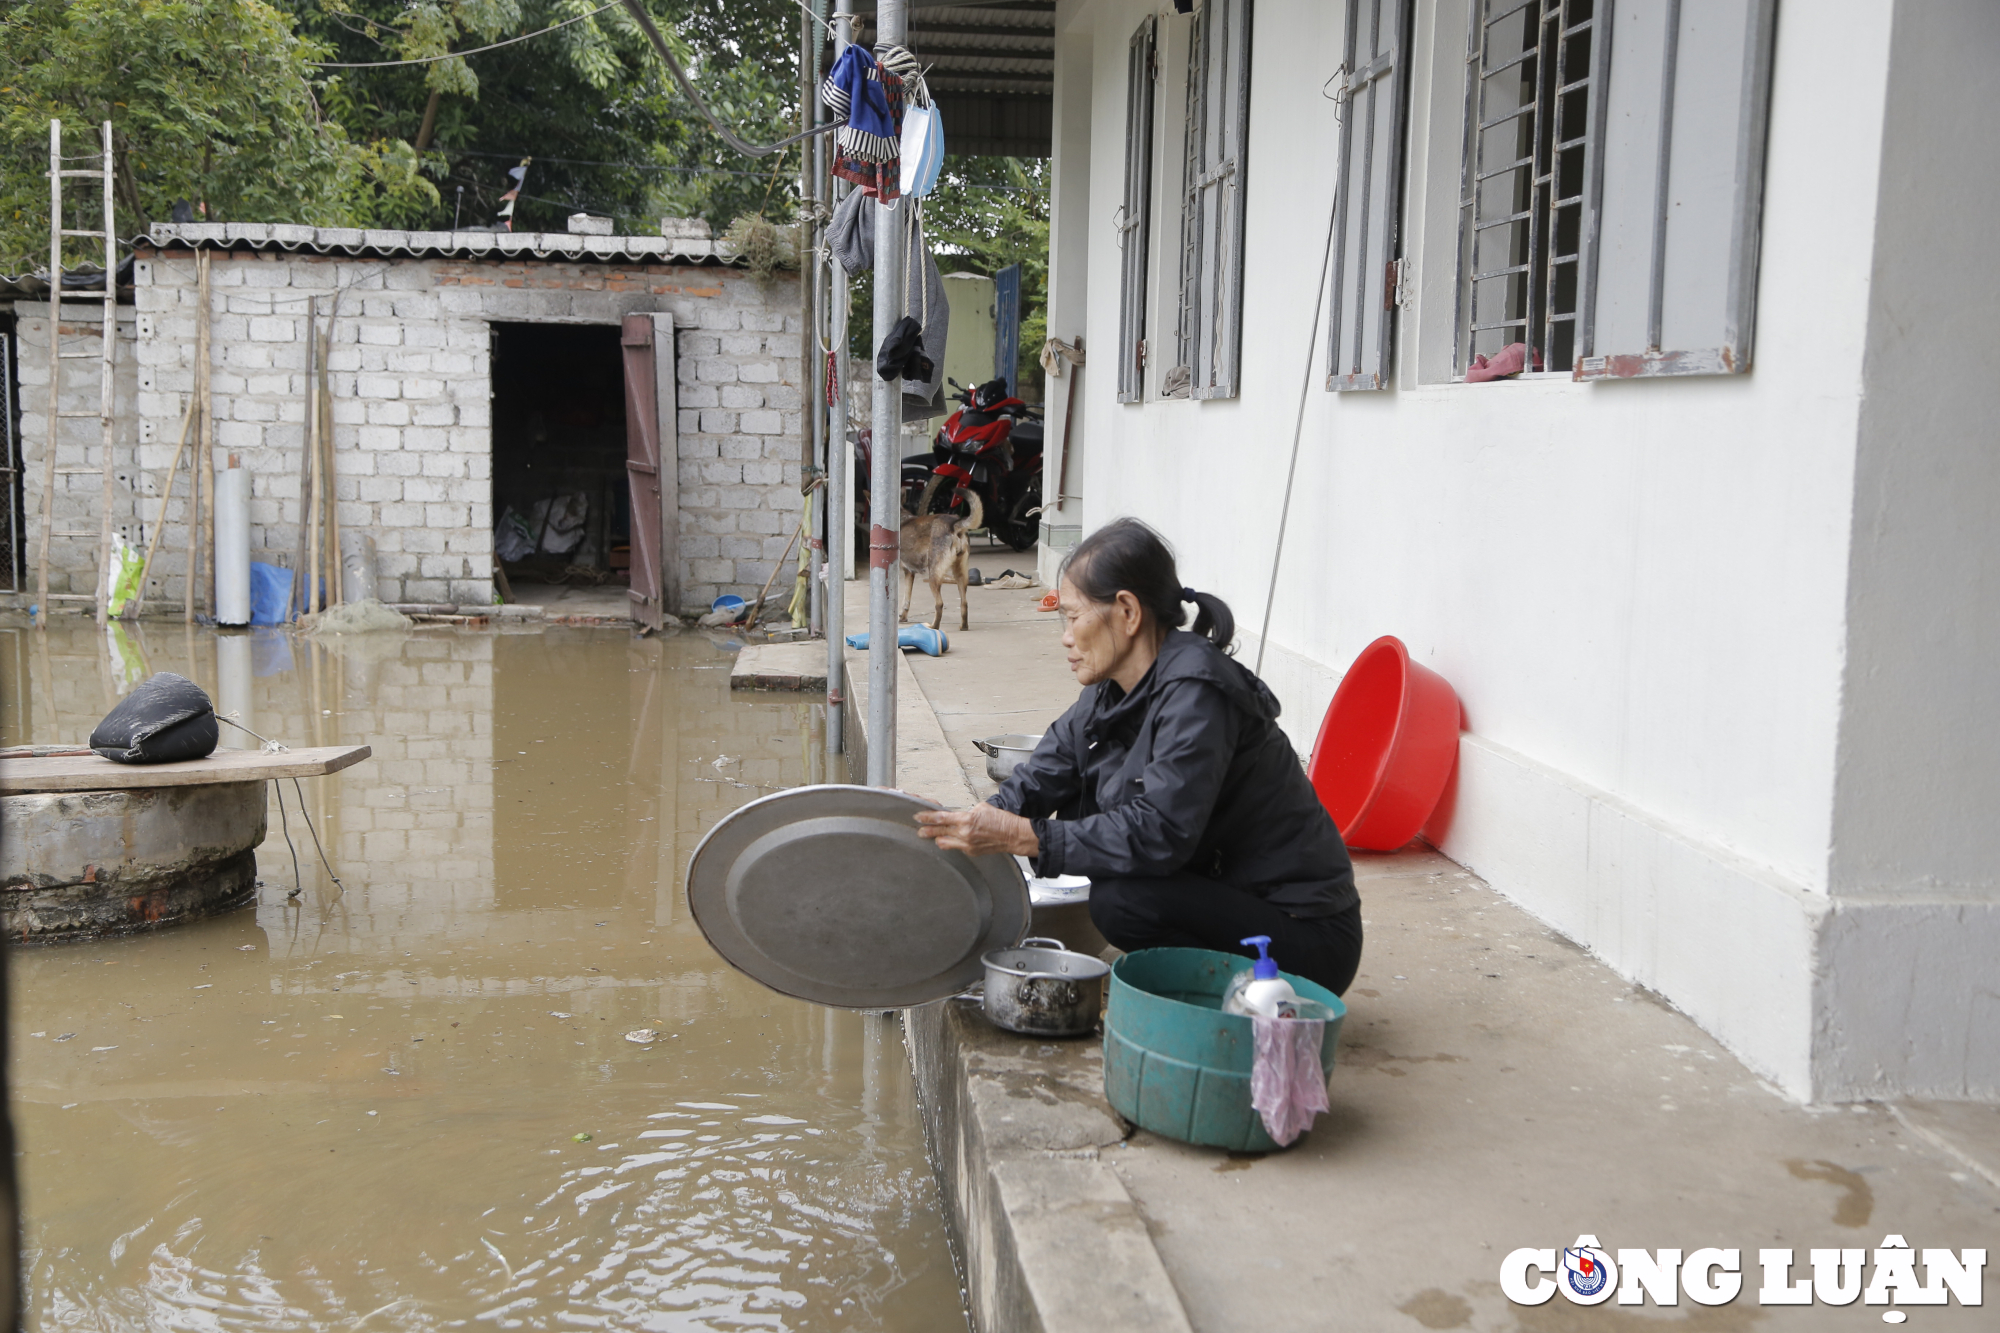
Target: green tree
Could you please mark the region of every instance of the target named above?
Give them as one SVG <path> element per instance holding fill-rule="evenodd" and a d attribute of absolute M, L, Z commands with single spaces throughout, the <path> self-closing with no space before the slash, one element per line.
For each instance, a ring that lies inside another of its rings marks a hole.
<path fill-rule="evenodd" d="M 357 141 L 325 113 L 311 62 L 325 53 L 294 33 L 286 15 L 261 0 L 18 0 L 0 20 L 0 267 L 15 272 L 45 266 L 48 249 L 47 145 L 50 119 L 65 121 L 65 153 L 75 157 L 95 150 L 100 121 L 115 126 L 117 231 L 128 238 L 169 215 L 175 200 L 189 200 L 210 219 L 360 224 L 436 197 L 407 146 L 384 138 Z M 64 196 L 77 217 L 96 217 L 89 183 L 72 181 Z M 93 243 L 76 241 L 65 262 L 97 259 Z"/>
<path fill-rule="evenodd" d="M 509 183 L 504 172 L 525 156 L 534 159 L 514 215 L 515 230 L 564 230 L 567 214 L 580 210 L 613 217 L 621 231 L 651 233 L 662 214 L 704 216 L 720 231 L 739 213 L 761 211 L 789 217 L 795 203 L 796 151 L 785 166 L 732 153 L 681 95 L 622 5 L 598 12 L 599 0 L 285 0 L 304 31 L 339 54 L 327 58 L 351 64 L 435 56 L 567 23 L 557 31 L 465 58 L 426 65 L 337 70 L 325 102 L 353 138 L 403 140 L 422 149 L 423 171 L 439 185 L 440 202 L 417 207 L 396 225 L 434 227 L 491 224 Z M 767 142 L 789 133 L 796 115 L 797 7 L 789 0 L 650 0 L 649 6 L 716 113 L 746 137 Z"/>

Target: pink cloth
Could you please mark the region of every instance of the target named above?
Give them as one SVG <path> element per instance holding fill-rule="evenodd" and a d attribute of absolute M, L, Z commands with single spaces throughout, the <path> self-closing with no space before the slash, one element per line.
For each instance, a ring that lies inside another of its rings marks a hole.
<path fill-rule="evenodd" d="M 1254 1049 L 1251 1083 L 1253 1109 L 1257 1110 L 1269 1135 L 1281 1146 L 1287 1146 L 1310 1128 L 1315 1118 L 1329 1109 L 1326 1093 L 1326 1076 L 1319 1059 L 1326 1023 L 1317 1019 L 1266 1018 L 1253 1015 Z"/>
<path fill-rule="evenodd" d="M 1507 346 L 1490 358 L 1483 355 L 1476 355 L 1464 378 L 1467 383 L 1480 383 L 1518 375 L 1527 367 L 1531 353 L 1526 342 L 1517 342 Z M 1533 367 L 1539 372 L 1543 367 L 1539 353 L 1532 353 Z"/>

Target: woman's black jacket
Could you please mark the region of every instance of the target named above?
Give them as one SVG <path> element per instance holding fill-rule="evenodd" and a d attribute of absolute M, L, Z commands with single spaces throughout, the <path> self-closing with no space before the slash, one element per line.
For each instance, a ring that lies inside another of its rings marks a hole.
<path fill-rule="evenodd" d="M 1040 844 L 1037 868 L 1040 875 L 1074 874 L 1106 879 L 1160 877 L 1186 871 L 1212 877 L 1264 898 L 1294 916 L 1311 918 L 1339 913 L 1359 902 L 1348 852 L 1276 721 L 1281 706 L 1261 680 L 1202 636 L 1178 629 L 1167 634 L 1155 662 L 1130 695 L 1108 679 L 1088 687 L 990 801 L 992 805 L 1033 819 Z"/>

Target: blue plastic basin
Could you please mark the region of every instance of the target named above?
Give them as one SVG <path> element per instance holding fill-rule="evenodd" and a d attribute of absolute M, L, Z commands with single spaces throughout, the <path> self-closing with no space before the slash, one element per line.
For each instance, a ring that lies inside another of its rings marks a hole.
<path fill-rule="evenodd" d="M 1250 960 L 1233 954 L 1193 949 L 1150 949 L 1127 954 L 1114 965 L 1105 1024 L 1105 1092 L 1114 1109 L 1141 1128 L 1185 1142 L 1239 1151 L 1266 1152 L 1278 1150 L 1251 1104 L 1250 1075 L 1255 1047 L 1251 1019 L 1221 1012 L 1222 999 L 1232 978 L 1250 966 Z M 1345 1007 L 1338 995 L 1294 974 L 1281 973 L 1300 997 L 1323 1003 L 1333 1015 L 1327 1022 L 1321 1052 L 1322 1065 L 1330 1074 Z"/>

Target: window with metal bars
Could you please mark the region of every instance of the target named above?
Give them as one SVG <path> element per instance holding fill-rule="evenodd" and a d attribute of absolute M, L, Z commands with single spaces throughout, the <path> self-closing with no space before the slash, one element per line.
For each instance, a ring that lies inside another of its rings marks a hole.
<path fill-rule="evenodd" d="M 1600 40 L 1600 10 L 1608 0 L 1474 0 L 1468 51 L 1467 130 L 1461 199 L 1460 277 L 1456 369 L 1461 376 L 1476 355 L 1492 356 L 1514 342 L 1529 345 L 1529 368 L 1569 372 L 1577 357 L 1579 316 L 1585 288 L 1586 218 L 1598 144 L 1606 43 Z"/>

